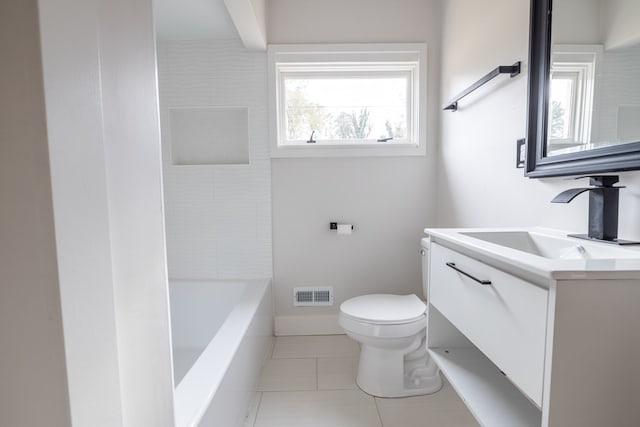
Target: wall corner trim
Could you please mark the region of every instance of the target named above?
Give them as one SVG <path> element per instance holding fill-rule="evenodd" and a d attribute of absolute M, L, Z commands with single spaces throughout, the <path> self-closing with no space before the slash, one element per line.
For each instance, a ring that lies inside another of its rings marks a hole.
<path fill-rule="evenodd" d="M 267 45 L 266 28 L 265 7 L 264 0 L 224 0 L 225 5 L 234 24 L 243 43 L 246 48 L 251 50 L 266 51 Z"/>

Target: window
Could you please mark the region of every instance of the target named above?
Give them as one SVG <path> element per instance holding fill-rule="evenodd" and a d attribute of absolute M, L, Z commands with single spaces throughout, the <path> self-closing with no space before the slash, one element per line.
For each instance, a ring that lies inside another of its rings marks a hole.
<path fill-rule="evenodd" d="M 395 45 L 269 46 L 270 87 L 272 104 L 271 124 L 272 157 L 375 155 L 424 155 L 425 146 L 426 62 L 426 45 Z"/>
<path fill-rule="evenodd" d="M 576 116 L 577 99 L 577 95 L 576 91 L 579 84 L 579 78 L 578 73 L 572 72 L 556 72 L 552 74 L 550 94 L 551 105 L 550 138 L 554 140 L 575 140 L 574 133 L 575 128 L 574 124 Z"/>
<path fill-rule="evenodd" d="M 596 87 L 597 67 L 600 62 L 601 46 L 589 45 L 555 45 L 552 57 L 550 94 L 549 92 L 548 155 L 556 155 L 579 150 L 591 142 L 592 126 L 592 120 Z"/>

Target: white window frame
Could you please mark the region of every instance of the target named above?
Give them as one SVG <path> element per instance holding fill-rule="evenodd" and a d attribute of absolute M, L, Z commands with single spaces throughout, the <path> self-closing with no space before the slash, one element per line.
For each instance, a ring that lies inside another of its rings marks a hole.
<path fill-rule="evenodd" d="M 567 152 L 573 151 L 591 143 L 593 128 L 593 109 L 599 95 L 599 89 L 598 85 L 600 80 L 603 49 L 602 45 L 555 45 L 552 50 L 551 80 L 556 75 L 563 78 L 567 78 L 573 80 L 569 130 L 568 139 L 550 138 L 550 143 L 557 147 L 566 147 Z M 554 150 L 556 154 L 560 154 L 564 151 Z"/>
<path fill-rule="evenodd" d="M 426 154 L 426 106 L 427 92 L 426 87 L 427 49 L 426 44 L 408 44 L 270 45 L 268 49 L 269 109 L 271 157 L 338 157 L 361 156 L 418 156 Z M 325 73 L 329 76 L 341 77 L 395 75 L 409 76 L 409 83 L 407 103 L 411 113 L 407 115 L 407 139 L 384 143 L 373 140 L 336 141 L 325 140 L 312 144 L 286 142 L 286 118 L 284 114 L 284 88 L 283 79 L 294 74 L 298 76 L 320 76 Z"/>

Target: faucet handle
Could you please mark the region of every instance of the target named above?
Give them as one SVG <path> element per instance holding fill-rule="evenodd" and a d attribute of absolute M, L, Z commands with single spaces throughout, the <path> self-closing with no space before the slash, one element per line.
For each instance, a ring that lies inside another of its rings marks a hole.
<path fill-rule="evenodd" d="M 575 179 L 590 178 L 590 185 L 598 187 L 612 187 L 615 183 L 619 182 L 619 175 L 590 175 L 588 176 L 582 176 L 574 178 Z M 618 188 L 624 188 L 623 186 Z"/>

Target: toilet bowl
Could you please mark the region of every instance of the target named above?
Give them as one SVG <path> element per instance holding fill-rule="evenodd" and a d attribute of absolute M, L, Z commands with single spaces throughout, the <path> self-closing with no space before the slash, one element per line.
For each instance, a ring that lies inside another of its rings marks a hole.
<path fill-rule="evenodd" d="M 442 387 L 442 380 L 437 366 L 426 350 L 426 336 L 427 320 L 425 303 L 415 295 L 372 294 L 355 297 L 345 301 L 340 305 L 339 323 L 349 337 L 359 342 L 361 350 L 356 381 L 359 387 L 368 394 L 380 397 L 400 397 L 421 395 L 436 392 Z M 426 295 L 428 268 L 426 253 L 428 249 L 428 240 L 423 238 L 420 252 L 423 256 L 422 268 L 423 286 Z"/>
<path fill-rule="evenodd" d="M 352 298 L 342 303 L 340 307 L 339 323 L 349 337 L 359 342 L 361 349 L 356 382 L 363 391 L 371 395 L 381 397 L 401 397 L 428 394 L 438 391 L 443 384 L 437 366 L 429 356 L 425 345 L 427 321 L 426 316 L 426 305 L 415 295 L 372 294 Z"/>

